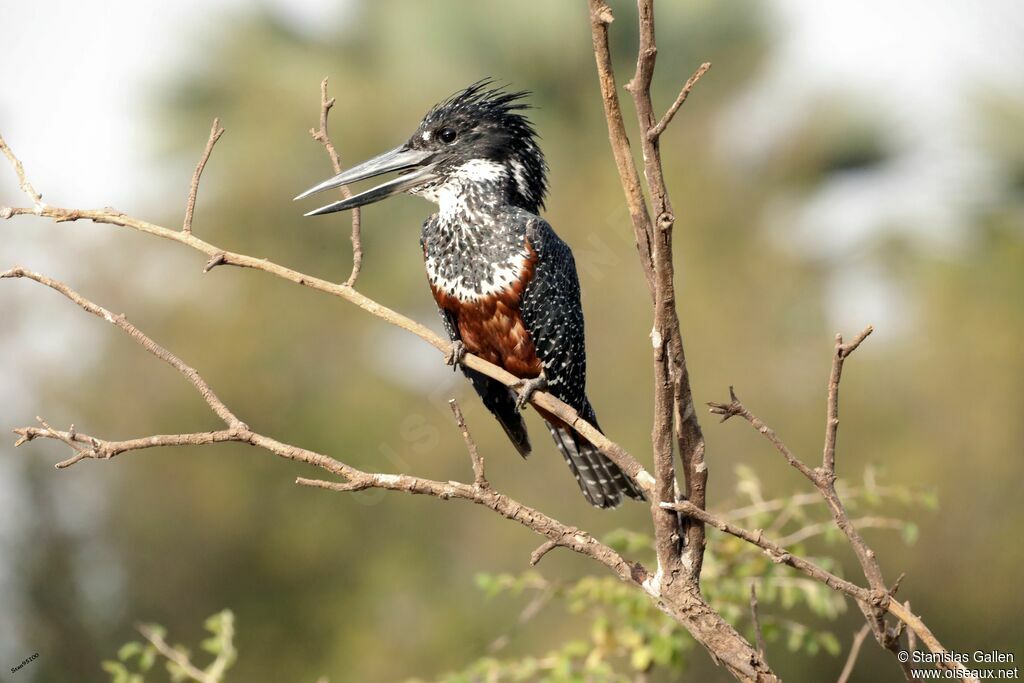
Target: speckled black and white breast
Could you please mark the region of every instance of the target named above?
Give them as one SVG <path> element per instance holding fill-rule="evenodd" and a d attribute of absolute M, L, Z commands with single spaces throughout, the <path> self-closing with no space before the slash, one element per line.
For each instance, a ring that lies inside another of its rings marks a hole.
<path fill-rule="evenodd" d="M 506 210 L 503 196 L 506 170 L 504 166 L 483 160 L 475 160 L 461 166 L 442 183 L 420 187 L 414 192 L 437 203 L 440 209 L 424 223 L 421 237 L 428 279 L 434 289 L 465 302 L 473 302 L 508 290 L 521 278 L 530 257 L 526 242 L 526 223 L 513 212 Z"/>

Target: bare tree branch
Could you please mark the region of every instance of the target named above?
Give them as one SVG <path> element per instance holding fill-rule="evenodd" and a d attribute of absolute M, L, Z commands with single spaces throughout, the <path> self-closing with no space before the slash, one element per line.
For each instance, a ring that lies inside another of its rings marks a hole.
<path fill-rule="evenodd" d="M 203 445 L 228 441 L 246 443 L 283 457 L 318 467 L 346 479 L 342 482 L 298 478 L 299 484 L 342 491 L 354 491 L 374 488 L 435 496 L 441 499 L 463 499 L 485 506 L 565 547 L 597 560 L 617 573 L 621 579 L 642 587 L 650 574 L 641 564 L 628 561 L 615 551 L 577 528 L 568 526 L 528 506 L 486 487 L 455 482 L 442 482 L 401 474 L 367 473 L 331 457 L 277 441 L 253 431 L 229 410 L 195 370 L 155 342 L 121 316 L 116 316 L 82 296 L 63 283 L 21 268 L 15 268 L 0 274 L 0 278 L 27 278 L 54 289 L 85 310 L 107 320 L 126 333 L 154 355 L 168 363 L 187 379 L 229 429 L 219 431 L 188 434 L 159 435 L 124 441 L 107 441 L 71 430 L 64 432 L 53 430 L 44 422 L 44 428 L 25 427 L 13 430 L 20 435 L 18 445 L 41 437 L 62 441 L 75 451 L 74 462 L 89 458 L 109 458 L 122 453 L 160 446 Z M 74 463 L 66 460 L 63 467 Z"/>
<path fill-rule="evenodd" d="M 220 118 L 215 118 L 213 122 L 208 140 L 202 156 L 194 172 L 191 183 L 182 230 L 185 234 L 190 234 L 192 230 L 192 223 L 194 211 L 201 175 L 216 143 L 225 131 L 220 125 Z"/>
<path fill-rule="evenodd" d="M 674 270 L 672 259 L 672 228 L 675 220 L 664 182 L 657 136 L 648 134 L 656 125 L 650 91 L 656 53 L 652 0 L 638 0 L 640 39 L 636 73 L 627 88 L 633 96 L 640 124 L 645 177 L 653 209 L 648 211 L 625 127 L 612 64 L 608 30 L 614 16 L 604 0 L 589 0 L 592 42 L 611 147 L 633 225 L 638 251 L 655 308 L 652 332 L 655 400 L 652 446 L 654 457 L 655 495 L 650 496 L 661 593 L 666 602 L 684 602 L 689 595 L 698 594 L 705 542 L 703 525 L 696 518 L 684 518 L 659 510 L 660 503 L 676 501 L 679 489 L 674 466 L 673 441 L 678 443 L 684 476 L 683 497 L 704 508 L 707 470 L 704 460 L 704 443 L 693 405 L 679 322 L 675 307 Z M 775 680 L 775 676 L 753 648 L 715 612 L 695 636 L 735 676 L 743 680 Z"/>
<path fill-rule="evenodd" d="M 777 561 L 790 565 L 854 598 L 865 616 L 877 641 L 894 655 L 899 655 L 902 630 L 889 628 L 884 618 L 886 610 L 912 629 L 933 652 L 946 651 L 929 630 L 926 638 L 918 628 L 928 629 L 919 618 L 890 596 L 894 590 L 886 587 L 875 552 L 869 547 L 850 518 L 836 489 L 835 456 L 838 427 L 838 409 L 839 387 L 844 362 L 874 330 L 869 325 L 848 344 L 844 344 L 841 334 L 836 336 L 828 388 L 826 433 L 822 466 L 813 469 L 795 456 L 774 431 L 745 407 L 730 386 L 730 403 L 710 403 L 710 412 L 722 415 L 722 422 L 733 416 L 741 416 L 770 441 L 792 466 L 802 473 L 817 489 L 832 514 L 834 524 L 843 532 L 860 564 L 870 588 L 851 591 L 851 583 L 833 584 L 835 576 L 800 558 L 795 558 L 778 544 L 765 541 L 760 533 L 749 532 L 717 519 L 712 524 L 722 530 L 759 546 Z M 689 503 L 674 508 L 699 518 L 710 519 L 696 512 Z M 966 669 L 957 662 L 939 664 L 944 668 Z M 907 680 L 913 680 L 911 669 L 899 662 Z"/>
<path fill-rule="evenodd" d="M 335 102 L 335 98 L 328 98 L 327 91 L 328 79 L 326 76 L 321 83 L 321 103 L 319 129 L 310 129 L 310 135 L 324 146 L 330 158 L 335 174 L 340 174 L 342 170 L 339 156 L 328 132 L 328 115 Z M 361 269 L 362 259 L 361 230 L 361 207 L 356 207 L 351 210 L 351 223 L 352 227 L 351 238 L 353 250 L 353 264 L 351 273 L 345 284 L 351 287 L 355 285 Z M 339 187 L 343 199 L 349 199 L 353 194 L 346 184 Z"/>

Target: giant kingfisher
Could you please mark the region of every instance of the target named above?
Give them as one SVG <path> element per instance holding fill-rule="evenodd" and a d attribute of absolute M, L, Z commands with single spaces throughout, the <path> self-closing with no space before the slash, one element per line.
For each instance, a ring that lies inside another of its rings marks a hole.
<path fill-rule="evenodd" d="M 307 190 L 295 199 L 395 171 L 399 175 L 373 188 L 305 214 L 311 216 L 346 210 L 406 192 L 434 201 L 440 209 L 422 224 L 421 241 L 429 284 L 454 348 L 448 362 L 459 363 L 466 350 L 499 366 L 521 379 L 519 396 L 503 384 L 464 366 L 462 370 L 524 458 L 532 450 L 521 411 L 534 391 L 544 389 L 574 408 L 586 420 L 597 428 L 596 416 L 585 392 L 586 368 L 583 315 L 577 274 L 572 250 L 539 215 L 547 191 L 546 164 L 534 127 L 521 112 L 530 107 L 522 100 L 530 93 L 505 91 L 486 79 L 473 84 L 432 108 L 405 144 L 347 170 Z M 554 415 L 538 409 L 588 502 L 603 509 L 618 506 L 624 496 L 644 500 L 638 486 L 599 450 Z"/>

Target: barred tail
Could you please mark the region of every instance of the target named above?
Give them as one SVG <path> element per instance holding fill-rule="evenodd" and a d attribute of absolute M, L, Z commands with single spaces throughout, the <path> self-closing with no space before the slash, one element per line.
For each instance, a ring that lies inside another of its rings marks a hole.
<path fill-rule="evenodd" d="M 585 498 L 593 505 L 600 508 L 614 508 L 620 504 L 624 495 L 637 500 L 645 500 L 644 496 L 634 481 L 594 446 L 573 430 L 558 421 L 545 420 L 555 442 L 576 479 Z M 597 425 L 593 419 L 588 419 L 591 424 Z M 589 417 L 594 418 L 593 413 L 591 409 Z"/>

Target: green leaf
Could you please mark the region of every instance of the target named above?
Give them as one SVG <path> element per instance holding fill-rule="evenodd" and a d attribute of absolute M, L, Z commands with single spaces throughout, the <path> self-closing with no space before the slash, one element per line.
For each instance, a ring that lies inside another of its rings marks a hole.
<path fill-rule="evenodd" d="M 787 648 L 791 651 L 795 652 L 801 649 L 803 641 L 803 633 L 802 629 L 795 628 L 791 628 L 788 635 L 787 642 Z"/>
<path fill-rule="evenodd" d="M 824 648 L 830 655 L 835 656 L 839 655 L 841 651 L 841 645 L 837 637 L 833 633 L 825 631 L 826 632 L 820 632 L 817 637 L 819 641 Z"/>
<path fill-rule="evenodd" d="M 646 671 L 651 665 L 653 657 L 651 648 L 644 646 L 632 650 L 630 658 L 630 663 L 632 668 L 637 671 Z"/>
<path fill-rule="evenodd" d="M 147 645 L 144 649 L 139 659 L 138 665 L 141 671 L 145 672 L 151 670 L 156 658 L 156 649 L 151 645 Z"/>
<path fill-rule="evenodd" d="M 918 525 L 912 522 L 907 522 L 902 529 L 902 533 L 904 541 L 907 545 L 911 545 L 915 544 L 919 536 L 919 529 Z"/>
<path fill-rule="evenodd" d="M 113 683 L 124 683 L 124 682 L 128 675 L 128 671 L 122 662 L 106 660 L 101 663 L 101 668 L 111 675 Z"/>
<path fill-rule="evenodd" d="M 220 638 L 216 636 L 202 640 L 200 647 L 203 651 L 216 655 L 220 654 L 222 650 L 222 642 Z"/>
<path fill-rule="evenodd" d="M 132 641 L 122 645 L 117 654 L 118 659 L 122 661 L 126 661 L 132 657 L 142 653 L 143 648 L 142 644 L 136 641 Z"/>
<path fill-rule="evenodd" d="M 182 667 L 171 661 L 167 661 L 166 664 L 166 668 L 170 676 L 172 683 L 181 683 L 188 679 L 188 675 Z"/>

